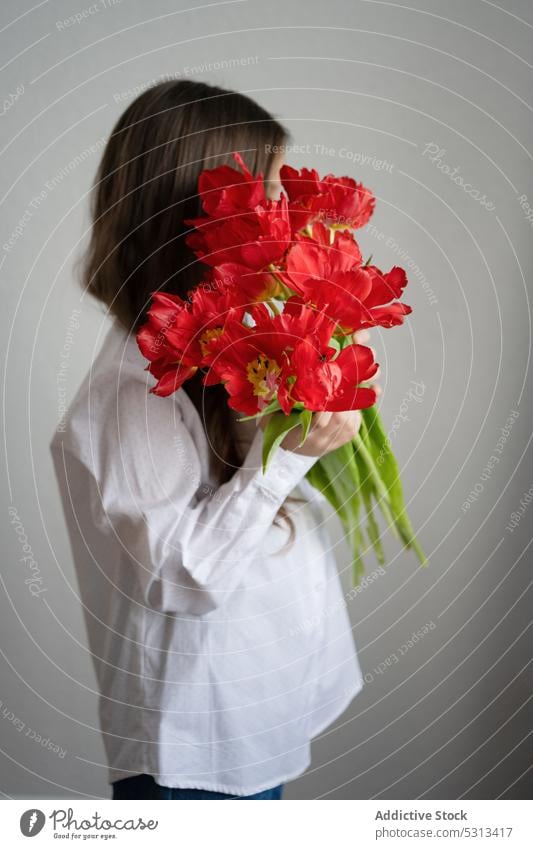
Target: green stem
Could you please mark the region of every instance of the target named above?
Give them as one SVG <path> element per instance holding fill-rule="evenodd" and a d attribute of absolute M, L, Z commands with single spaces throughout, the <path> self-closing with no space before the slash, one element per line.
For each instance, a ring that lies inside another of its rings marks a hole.
<path fill-rule="evenodd" d="M 377 492 L 379 496 L 379 505 L 389 524 L 393 531 L 397 534 L 397 532 L 394 518 L 390 508 L 389 499 L 389 493 L 385 485 L 382 480 L 371 454 L 358 432 L 353 439 L 354 448 L 360 455 L 363 460 Z"/>

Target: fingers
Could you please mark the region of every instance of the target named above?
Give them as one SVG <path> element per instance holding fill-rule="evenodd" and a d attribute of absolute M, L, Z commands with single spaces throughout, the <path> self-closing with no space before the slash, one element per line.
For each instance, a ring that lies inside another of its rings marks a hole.
<path fill-rule="evenodd" d="M 359 410 L 352 410 L 345 413 L 344 426 L 343 430 L 347 438 L 346 442 L 351 439 L 358 431 L 361 425 L 362 417 Z"/>
<path fill-rule="evenodd" d="M 362 416 L 360 411 L 359 410 L 355 410 L 354 412 L 353 410 L 354 415 L 352 423 L 353 427 L 354 434 L 358 432 L 362 422 Z"/>
<path fill-rule="evenodd" d="M 321 434 L 328 442 L 332 450 L 353 438 L 360 428 L 362 419 L 361 414 L 359 410 L 349 410 L 331 414 L 326 426 L 321 430 Z"/>
<path fill-rule="evenodd" d="M 362 419 L 359 410 L 352 410 L 335 413 L 330 423 L 327 434 L 328 438 L 328 449 L 333 450 L 351 441 L 360 429 Z"/>
<path fill-rule="evenodd" d="M 318 411 L 313 413 L 310 431 L 304 443 L 301 442 L 301 431 L 290 431 L 282 442 L 282 446 L 299 453 L 321 456 L 336 449 L 352 440 L 359 430 L 362 422 L 361 412 L 357 410 L 349 410 L 340 412 Z M 270 416 L 264 416 L 260 421 L 260 425 L 264 428 Z"/>
<path fill-rule="evenodd" d="M 312 429 L 317 429 L 321 430 L 327 427 L 331 420 L 333 413 L 324 411 L 314 412 L 312 419 Z"/>
<path fill-rule="evenodd" d="M 362 416 L 359 410 L 349 410 L 340 412 L 318 411 L 313 413 L 312 422 L 309 434 L 302 444 L 301 435 L 294 430 L 289 431 L 282 443 L 283 447 L 301 454 L 318 457 L 333 451 L 352 440 L 357 433 L 362 423 Z"/>

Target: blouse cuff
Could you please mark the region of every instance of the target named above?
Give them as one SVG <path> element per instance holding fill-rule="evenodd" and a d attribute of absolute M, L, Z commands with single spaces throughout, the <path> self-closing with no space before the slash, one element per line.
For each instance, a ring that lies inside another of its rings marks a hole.
<path fill-rule="evenodd" d="M 310 468 L 315 464 L 319 456 L 302 455 L 278 446 L 270 459 L 265 474 L 262 470 L 263 431 L 259 428 L 253 439 L 248 453 L 242 466 L 243 470 L 253 473 L 253 483 L 280 503 L 302 479 Z"/>

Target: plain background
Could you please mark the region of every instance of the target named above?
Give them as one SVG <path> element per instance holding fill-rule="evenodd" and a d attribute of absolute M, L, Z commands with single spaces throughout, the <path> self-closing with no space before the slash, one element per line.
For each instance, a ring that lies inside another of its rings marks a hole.
<path fill-rule="evenodd" d="M 403 329 L 374 332 L 372 340 L 382 367 L 382 412 L 401 465 L 410 511 L 431 563 L 423 570 L 387 536 L 388 568 L 348 604 L 366 685 L 339 721 L 315 742 L 312 768 L 287 788 L 286 798 L 526 798 L 530 797 L 531 600 L 526 593 L 530 577 L 533 480 L 531 458 L 530 312 L 527 289 L 531 276 L 532 225 L 526 204 L 533 206 L 531 89 L 533 8 L 528 0 L 414 1 L 410 4 L 365 0 L 200 3 L 180 0 L 82 2 L 10 0 L 2 4 L 1 225 L 1 343 L 3 357 L 2 568 L 0 595 L 0 790 L 5 797 L 106 797 L 105 757 L 97 723 L 95 681 L 87 648 L 68 542 L 48 449 L 64 396 L 72 398 L 109 326 L 101 309 L 80 293 L 73 270 L 88 226 L 87 196 L 106 135 L 136 91 L 164 75 L 193 77 L 249 93 L 284 122 L 298 145 L 309 146 L 310 153 L 291 153 L 289 163 L 356 177 L 374 190 L 379 202 L 370 228 L 360 234 L 361 245 L 381 266 L 404 265 L 410 276 L 407 300 L 415 310 Z M 16 510 L 39 570 L 41 594 L 33 598 L 10 508 Z M 337 524 L 331 524 L 346 592 L 350 589 L 348 555 Z M 405 648 L 413 631 L 428 631 Z M 369 555 L 367 572 L 378 565 Z M 81 12 L 79 23 L 64 21 Z"/>

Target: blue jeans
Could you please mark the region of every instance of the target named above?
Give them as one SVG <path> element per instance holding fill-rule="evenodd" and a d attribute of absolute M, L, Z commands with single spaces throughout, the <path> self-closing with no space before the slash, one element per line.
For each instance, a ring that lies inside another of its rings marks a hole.
<path fill-rule="evenodd" d="M 112 799 L 123 800 L 152 800 L 175 799 L 282 799 L 283 784 L 259 793 L 247 796 L 238 796 L 200 789 L 185 789 L 166 787 L 156 784 L 152 776 L 144 774 L 134 776 L 119 780 L 112 783 L 113 793 Z"/>

